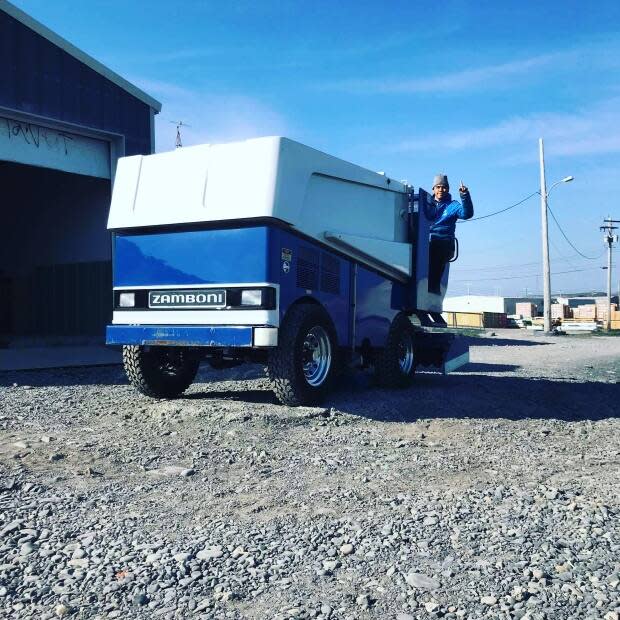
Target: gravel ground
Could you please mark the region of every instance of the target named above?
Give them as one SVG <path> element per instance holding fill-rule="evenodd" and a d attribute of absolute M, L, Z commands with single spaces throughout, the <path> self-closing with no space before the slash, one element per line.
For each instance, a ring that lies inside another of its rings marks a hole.
<path fill-rule="evenodd" d="M 618 620 L 620 609 L 619 434 L 620 337 L 545 337 L 512 331 L 472 339 L 471 365 L 448 377 L 424 371 L 410 390 L 390 392 L 374 388 L 368 375 L 353 376 L 320 408 L 287 408 L 276 403 L 259 366 L 218 372 L 205 368 L 184 398 L 174 401 L 149 400 L 130 389 L 119 366 L 0 374 L 0 618 L 90 618 L 282 618 L 445 618 L 590 619 Z"/>

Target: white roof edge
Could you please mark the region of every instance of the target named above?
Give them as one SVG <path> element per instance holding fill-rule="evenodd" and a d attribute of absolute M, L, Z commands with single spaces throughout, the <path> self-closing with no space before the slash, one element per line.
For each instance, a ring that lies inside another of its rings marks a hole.
<path fill-rule="evenodd" d="M 148 105 L 157 113 L 161 111 L 162 104 L 158 101 L 104 65 L 75 46 L 45 26 L 17 7 L 6 0 L 0 0 L 0 9 L 9 15 L 69 54 L 127 92 Z"/>

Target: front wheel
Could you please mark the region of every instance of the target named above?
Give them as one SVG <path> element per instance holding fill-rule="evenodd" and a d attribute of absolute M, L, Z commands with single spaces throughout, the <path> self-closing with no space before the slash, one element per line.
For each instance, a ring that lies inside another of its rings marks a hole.
<path fill-rule="evenodd" d="M 410 385 L 414 376 L 416 363 L 415 348 L 415 332 L 407 314 L 398 314 L 393 321 L 389 331 L 385 347 L 378 355 L 376 366 L 376 371 L 379 384 L 383 387 L 392 388 L 402 388 Z"/>
<path fill-rule="evenodd" d="M 147 396 L 155 398 L 174 398 L 180 396 L 194 380 L 199 366 L 200 359 L 188 350 L 178 347 L 153 347 L 147 348 L 135 345 L 124 345 L 123 350 L 123 361 L 126 374 L 130 382 L 138 391 Z"/>
<path fill-rule="evenodd" d="M 333 382 L 337 365 L 337 338 L 331 322 L 323 309 L 319 305 L 301 304 L 292 308 L 287 315 L 279 334 L 279 345 L 269 354 L 268 373 L 272 388 L 281 404 L 293 406 L 316 404 L 326 395 Z"/>

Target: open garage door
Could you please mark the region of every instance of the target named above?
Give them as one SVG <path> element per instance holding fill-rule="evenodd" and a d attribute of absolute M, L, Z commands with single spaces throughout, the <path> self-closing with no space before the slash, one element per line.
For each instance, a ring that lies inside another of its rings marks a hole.
<path fill-rule="evenodd" d="M 71 342 L 75 337 L 103 339 L 104 328 L 111 312 L 111 264 L 109 235 L 105 227 L 111 192 L 110 179 L 73 173 L 0 160 L 0 176 L 2 225 L 0 229 L 0 342 L 16 345 L 27 343 Z"/>
<path fill-rule="evenodd" d="M 63 342 L 86 337 L 102 339 L 111 306 L 111 268 L 110 245 L 106 222 L 111 192 L 111 171 L 110 142 L 36 122 L 27 122 L 3 111 L 0 115 L 0 176 L 2 225 L 0 229 L 0 342 L 13 344 Z"/>

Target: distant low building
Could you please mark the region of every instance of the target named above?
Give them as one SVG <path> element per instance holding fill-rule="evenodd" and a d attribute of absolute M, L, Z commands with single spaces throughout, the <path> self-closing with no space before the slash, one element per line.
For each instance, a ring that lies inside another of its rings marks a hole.
<path fill-rule="evenodd" d="M 564 304 L 572 308 L 576 308 L 585 305 L 592 305 L 607 304 L 607 297 L 598 295 L 598 296 L 577 296 L 557 297 L 557 303 Z M 618 296 L 612 296 L 611 301 L 614 303 L 618 303 Z"/>
<path fill-rule="evenodd" d="M 516 303 L 529 302 L 536 305 L 539 314 L 542 313 L 543 303 L 543 299 L 536 297 L 508 297 L 496 296 L 464 295 L 466 296 L 445 297 L 443 304 L 443 310 L 447 312 L 464 312 L 479 313 L 483 312 L 504 313 L 508 315 L 512 315 L 516 313 Z"/>

